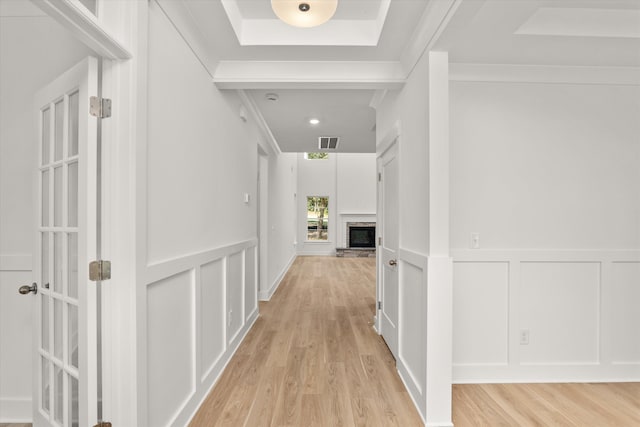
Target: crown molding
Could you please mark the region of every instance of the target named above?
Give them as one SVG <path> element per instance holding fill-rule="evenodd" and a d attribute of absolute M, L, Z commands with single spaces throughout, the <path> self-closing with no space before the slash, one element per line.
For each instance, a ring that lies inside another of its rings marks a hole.
<path fill-rule="evenodd" d="M 410 74 L 424 53 L 424 52 L 432 49 L 453 16 L 455 15 L 463 0 L 440 0 L 429 2 L 411 39 L 400 56 L 400 60 L 406 75 Z M 473 8 L 478 7 L 484 3 L 484 0 L 473 2 Z"/>
<path fill-rule="evenodd" d="M 397 89 L 402 87 L 405 81 L 405 75 L 399 62 L 355 61 L 220 61 L 212 79 L 219 89 L 287 89 L 308 88 L 331 89 Z"/>
<path fill-rule="evenodd" d="M 278 143 L 270 129 L 267 123 L 252 97 L 247 94 L 245 90 L 238 90 L 238 93 L 242 101 L 254 120 L 261 134 L 267 142 L 269 148 L 277 155 L 282 153 Z"/>
<path fill-rule="evenodd" d="M 636 86 L 640 85 L 640 68 L 632 67 L 606 67 L 572 66 L 526 65 L 485 64 L 451 63 L 449 81 L 488 82 L 502 82 L 562 84 L 609 85 L 619 85 Z"/>

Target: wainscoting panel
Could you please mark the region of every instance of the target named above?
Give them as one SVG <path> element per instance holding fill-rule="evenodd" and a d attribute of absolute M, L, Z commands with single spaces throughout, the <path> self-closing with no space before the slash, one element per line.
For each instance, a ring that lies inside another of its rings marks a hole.
<path fill-rule="evenodd" d="M 244 291 L 243 268 L 244 259 L 242 251 L 229 256 L 227 260 L 227 321 L 228 329 L 227 342 L 231 343 L 236 337 L 244 323 L 244 301 L 243 297 Z"/>
<path fill-rule="evenodd" d="M 600 263 L 534 262 L 524 262 L 521 266 L 521 291 L 520 330 L 529 330 L 529 344 L 520 346 L 520 360 L 522 364 L 572 364 L 599 363 L 598 356 L 600 329 L 599 315 L 600 299 Z"/>
<path fill-rule="evenodd" d="M 640 370 L 640 339 L 636 338 L 640 335 L 640 262 L 614 262 L 612 271 L 613 278 L 610 296 L 611 300 L 609 306 L 616 308 L 610 311 L 611 327 L 614 332 L 612 339 L 611 357 L 614 364 L 637 364 Z"/>
<path fill-rule="evenodd" d="M 194 317 L 194 271 L 187 271 L 154 283 L 147 287 L 147 346 L 148 358 L 147 363 L 149 410 L 149 424 L 160 426 L 175 418 L 188 400 L 193 396 L 195 390 Z"/>
<path fill-rule="evenodd" d="M 427 267 L 428 261 L 426 256 L 402 248 L 398 250 L 399 272 L 399 299 L 398 352 L 397 369 L 412 399 L 422 418 L 425 419 L 426 413 L 426 326 Z"/>
<path fill-rule="evenodd" d="M 491 382 L 640 381 L 640 336 L 637 332 L 640 316 L 637 303 L 640 299 L 640 251 L 500 250 L 465 250 L 452 250 L 454 262 L 453 333 L 454 366 L 453 377 L 455 383 Z"/>
<path fill-rule="evenodd" d="M 201 381 L 205 381 L 208 376 L 224 353 L 226 348 L 225 329 L 225 294 L 224 267 L 223 260 L 216 260 L 201 267 L 200 279 L 201 295 L 199 300 L 200 324 L 200 329 L 202 372 Z"/>
<path fill-rule="evenodd" d="M 506 365 L 508 361 L 509 279 L 509 264 L 504 262 L 489 262 L 485 263 L 465 262 L 458 262 L 454 264 L 453 283 L 453 328 L 456 333 L 453 338 L 454 344 L 453 362 L 457 364 L 483 364 Z"/>
<path fill-rule="evenodd" d="M 155 426 L 172 426 L 187 425 L 217 380 L 258 316 L 256 277 L 256 238 L 232 245 L 154 264 L 147 268 L 146 361 L 148 399 L 147 404 L 147 424 Z"/>
<path fill-rule="evenodd" d="M 256 252 L 257 248 L 253 249 L 249 249 L 245 251 L 245 275 L 244 282 L 245 286 L 244 291 L 245 298 L 244 299 L 245 304 L 244 311 L 245 318 L 244 321 L 247 321 L 252 314 L 257 308 L 258 285 L 257 274 L 257 261 Z"/>
<path fill-rule="evenodd" d="M 17 291 L 19 286 L 32 283 L 33 277 L 31 269 L 32 259 L 29 255 L 13 255 L 1 254 L 0 259 L 0 352 L 0 419 L 0 423 L 14 423 L 31 422 L 32 416 L 32 341 L 35 316 L 33 310 L 33 297 L 20 295 Z"/>

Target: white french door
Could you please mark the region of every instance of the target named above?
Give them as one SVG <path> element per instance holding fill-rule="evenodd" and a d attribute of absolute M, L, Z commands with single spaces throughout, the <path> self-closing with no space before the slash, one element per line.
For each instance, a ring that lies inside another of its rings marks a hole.
<path fill-rule="evenodd" d="M 89 98 L 98 93 L 98 64 L 96 59 L 89 57 L 66 72 L 36 94 L 36 105 L 39 127 L 38 160 L 36 182 L 38 205 L 34 267 L 38 289 L 35 298 L 36 324 L 34 342 L 34 375 L 33 418 L 35 426 L 86 427 L 97 423 L 97 332 L 95 287 L 89 281 L 88 263 L 96 254 L 96 235 L 97 119 L 89 114 Z"/>
<path fill-rule="evenodd" d="M 378 159 L 378 170 L 380 177 L 378 184 L 378 201 L 379 235 L 382 241 L 378 248 L 379 274 L 379 294 L 380 308 L 378 313 L 380 320 L 380 333 L 394 356 L 397 360 L 398 346 L 399 290 L 399 283 L 397 257 L 399 242 L 399 186 L 397 148 L 397 140 Z"/>

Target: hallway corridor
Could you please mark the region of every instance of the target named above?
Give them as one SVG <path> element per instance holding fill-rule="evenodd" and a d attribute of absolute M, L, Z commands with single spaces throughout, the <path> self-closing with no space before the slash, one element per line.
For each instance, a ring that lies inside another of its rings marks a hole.
<path fill-rule="evenodd" d="M 375 302 L 375 258 L 298 257 L 270 302 L 260 303 L 260 317 L 192 421 L 191 426 L 419 426 L 422 422 L 395 369 L 395 363 L 385 344 L 372 328 Z"/>

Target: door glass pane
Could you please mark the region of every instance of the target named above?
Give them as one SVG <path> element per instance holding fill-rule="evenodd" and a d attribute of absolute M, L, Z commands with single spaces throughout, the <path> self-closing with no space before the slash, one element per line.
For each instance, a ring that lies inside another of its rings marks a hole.
<path fill-rule="evenodd" d="M 62 159 L 63 151 L 63 134 L 64 112 L 64 102 L 61 100 L 55 104 L 55 122 L 54 145 L 54 160 L 57 161 Z"/>
<path fill-rule="evenodd" d="M 49 352 L 49 310 L 50 298 L 46 295 L 43 294 L 41 297 L 41 305 L 42 303 L 41 312 L 41 346 L 44 351 Z"/>
<path fill-rule="evenodd" d="M 63 239 L 64 233 L 54 233 L 54 269 L 53 288 L 55 292 L 62 293 L 63 287 Z"/>
<path fill-rule="evenodd" d="M 80 0 L 80 4 L 81 2 L 93 15 L 97 15 L 97 0 Z"/>
<path fill-rule="evenodd" d="M 42 219 L 41 224 L 42 226 L 46 227 L 50 225 L 49 220 L 49 190 L 50 174 L 49 170 L 42 171 L 42 204 L 41 215 Z"/>
<path fill-rule="evenodd" d="M 63 306 L 61 301 L 54 298 L 54 356 L 62 361 L 63 349 Z"/>
<path fill-rule="evenodd" d="M 79 427 L 79 393 L 78 380 L 72 376 L 69 376 L 69 382 L 71 395 L 70 396 L 69 405 L 70 425 L 73 427 Z"/>
<path fill-rule="evenodd" d="M 78 150 L 79 114 L 79 95 L 77 91 L 69 96 L 69 109 L 68 130 L 69 134 L 68 141 L 68 156 L 73 156 L 78 154 Z"/>
<path fill-rule="evenodd" d="M 49 257 L 50 250 L 49 245 L 49 233 L 43 231 L 42 235 L 41 250 L 42 257 L 41 264 L 41 282 L 43 287 L 47 288 L 50 283 L 49 272 L 50 274 Z"/>
<path fill-rule="evenodd" d="M 72 298 L 78 298 L 78 259 L 77 261 L 78 253 L 78 237 L 77 233 L 69 233 L 68 236 L 68 296 Z"/>
<path fill-rule="evenodd" d="M 49 363 L 47 359 L 41 357 L 41 407 L 47 414 L 50 409 L 50 378 Z"/>
<path fill-rule="evenodd" d="M 55 383 L 54 402 L 55 408 L 54 415 L 54 419 L 60 423 L 62 423 L 63 419 L 63 399 L 64 393 L 63 374 L 63 370 L 59 367 L 55 365 Z"/>
<path fill-rule="evenodd" d="M 78 368 L 78 310 L 77 306 L 68 303 L 68 339 L 69 347 L 68 351 L 69 357 L 69 363 L 74 367 Z"/>
<path fill-rule="evenodd" d="M 42 165 L 48 164 L 50 160 L 50 125 L 51 113 L 49 107 L 42 112 L 42 148 L 41 146 L 42 154 Z"/>
<path fill-rule="evenodd" d="M 78 224 L 78 162 L 74 163 L 70 163 L 68 166 L 68 227 L 76 227 Z"/>
<path fill-rule="evenodd" d="M 62 226 L 62 195 L 63 186 L 62 167 L 58 167 L 54 169 L 54 226 L 58 227 Z"/>

